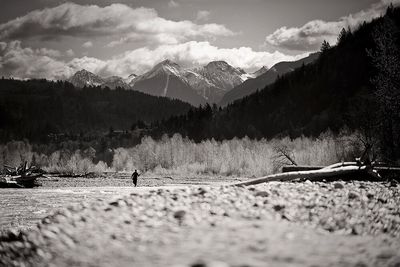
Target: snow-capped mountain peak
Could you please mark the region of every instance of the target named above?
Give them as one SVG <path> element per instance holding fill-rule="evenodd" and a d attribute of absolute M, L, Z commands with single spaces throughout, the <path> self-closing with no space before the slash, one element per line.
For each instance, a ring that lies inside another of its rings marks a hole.
<path fill-rule="evenodd" d="M 174 75 L 178 77 L 182 77 L 181 72 L 182 71 L 180 66 L 176 63 L 168 59 L 161 62 L 156 65 L 148 72 L 138 77 L 136 81 L 152 78 L 158 75 Z"/>
<path fill-rule="evenodd" d="M 135 74 L 131 74 L 126 78 L 124 79 L 125 83 L 129 84 L 135 79 L 139 76 Z"/>
<path fill-rule="evenodd" d="M 224 61 L 213 61 L 209 63 L 203 68 L 211 71 L 221 71 L 226 72 L 224 71 L 233 72 L 239 72 L 239 70 L 233 67 L 226 62 Z"/>
<path fill-rule="evenodd" d="M 206 78 L 213 84 L 218 88 L 220 88 L 224 91 L 228 91 L 248 78 L 244 77 L 246 73 L 241 69 L 235 68 L 224 61 L 213 61 L 208 64 L 204 67 L 197 71 Z"/>
<path fill-rule="evenodd" d="M 104 79 L 97 75 L 84 69 L 81 70 L 76 72 L 69 80 L 69 81 L 77 87 L 94 86 L 99 86 L 104 83 Z"/>
<path fill-rule="evenodd" d="M 112 89 L 119 87 L 141 91 L 153 95 L 164 96 L 178 98 L 196 105 L 200 103 L 217 103 L 225 93 L 253 76 L 242 69 L 234 67 L 224 61 L 213 61 L 204 66 L 194 68 L 186 69 L 169 59 L 160 62 L 147 72 L 141 75 L 131 74 L 126 79 L 116 76 L 112 76 L 107 78 L 103 78 L 86 70 L 79 71 L 69 79 L 76 87 L 93 86 L 97 86 L 108 87 Z"/>
<path fill-rule="evenodd" d="M 95 86 L 108 87 L 112 89 L 119 87 L 128 89 L 129 87 L 127 83 L 125 83 L 124 79 L 118 76 L 112 76 L 105 78 L 103 78 L 95 74 L 84 69 L 78 71 L 71 77 L 67 80 L 70 82 L 75 86 L 81 88 L 85 87 L 86 86 Z"/>
<path fill-rule="evenodd" d="M 174 66 L 179 68 L 180 66 L 176 63 L 169 59 L 166 59 L 164 60 L 158 64 L 156 65 L 161 65 Z"/>

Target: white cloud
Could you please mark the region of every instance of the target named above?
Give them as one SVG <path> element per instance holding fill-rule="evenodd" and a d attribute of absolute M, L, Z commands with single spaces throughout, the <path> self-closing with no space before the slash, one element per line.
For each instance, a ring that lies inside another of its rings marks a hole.
<path fill-rule="evenodd" d="M 323 41 L 326 40 L 332 44 L 336 43 L 338 35 L 342 28 L 354 28 L 364 21 L 369 21 L 380 16 L 385 12 L 386 8 L 391 1 L 394 4 L 399 4 L 400 0 L 382 0 L 378 3 L 373 5 L 368 9 L 341 18 L 337 21 L 332 21 L 328 22 L 321 20 L 314 20 L 307 23 L 301 27 L 282 27 L 266 37 L 266 43 L 277 47 L 291 50 L 304 51 L 314 51 L 319 49 Z"/>
<path fill-rule="evenodd" d="M 90 48 L 93 47 L 93 43 L 90 41 L 86 41 L 88 42 L 83 43 L 82 47 L 86 48 Z"/>
<path fill-rule="evenodd" d="M 0 25 L 0 39 L 3 40 L 25 39 L 35 37 L 40 37 L 44 39 L 54 39 L 68 36 L 88 38 L 95 37 L 111 37 L 117 41 L 110 43 L 110 46 L 125 42 L 146 41 L 152 44 L 177 43 L 186 41 L 195 38 L 207 38 L 221 36 L 231 36 L 235 34 L 223 25 L 217 24 L 197 24 L 187 20 L 181 21 L 174 21 L 161 18 L 155 10 L 150 8 L 132 8 L 123 4 L 112 4 L 108 6 L 102 7 L 95 5 L 80 5 L 72 3 L 65 3 L 55 7 L 33 11 L 23 16 L 7 22 Z"/>
<path fill-rule="evenodd" d="M 162 45 L 152 50 L 148 48 L 141 48 L 123 53 L 107 61 L 103 68 L 97 71 L 104 75 L 118 75 L 124 77 L 132 73 L 140 74 L 148 70 L 157 63 L 165 59 L 170 59 L 184 66 L 203 65 L 216 60 L 223 60 L 234 66 L 253 71 L 260 68 L 265 65 L 269 67 L 278 62 L 296 60 L 307 55 L 289 56 L 278 52 L 271 53 L 267 52 L 257 52 L 248 47 L 232 48 L 219 48 L 210 44 L 209 42 L 201 42 L 192 41 L 181 44 L 171 45 Z"/>
<path fill-rule="evenodd" d="M 64 62 L 56 58 L 62 54 L 59 51 L 46 49 L 46 48 L 37 49 L 27 48 L 23 48 L 20 41 L 13 41 L 8 43 L 0 42 L 0 74 L 7 77 L 10 76 L 18 78 L 37 78 L 60 79 L 68 77 L 72 74 L 72 70 L 66 66 Z"/>
<path fill-rule="evenodd" d="M 318 50 L 324 40 L 326 40 L 332 44 L 334 44 L 340 31 L 346 25 L 341 22 L 327 22 L 319 20 L 315 20 L 307 23 L 303 26 L 299 28 L 292 28 L 282 27 L 266 37 L 266 42 L 274 46 L 291 50 L 308 51 L 313 51 Z"/>
<path fill-rule="evenodd" d="M 210 17 L 211 12 L 206 10 L 201 10 L 197 12 L 196 20 L 199 21 L 208 21 Z"/>
<path fill-rule="evenodd" d="M 84 57 L 79 58 L 75 58 L 70 61 L 66 63 L 67 68 L 72 69 L 74 73 L 75 72 L 82 69 L 85 69 L 91 72 L 99 74 L 102 73 L 102 70 L 105 69 L 108 62 L 106 61 L 91 57 L 84 56 Z"/>
<path fill-rule="evenodd" d="M 54 50 L 42 49 L 23 48 L 20 41 L 13 41 L 8 43 L 0 42 L 0 75 L 17 77 L 22 78 L 33 78 L 64 79 L 69 77 L 78 70 L 85 69 L 100 75 L 105 76 L 118 75 L 122 77 L 126 77 L 132 73 L 142 74 L 164 59 L 170 59 L 184 66 L 203 65 L 216 60 L 223 60 L 234 66 L 253 71 L 260 68 L 265 65 L 269 67 L 278 62 L 296 60 L 307 55 L 290 56 L 277 52 L 272 53 L 255 51 L 248 47 L 232 48 L 219 48 L 205 41 L 201 42 L 192 41 L 180 44 L 168 45 L 162 45 L 154 49 L 150 49 L 145 47 L 126 52 L 107 60 L 103 60 L 86 56 L 79 58 L 75 58 L 69 61 L 64 61 L 58 58 L 60 53 Z"/>
<path fill-rule="evenodd" d="M 171 8 L 174 8 L 179 7 L 179 3 L 173 0 L 171 0 L 168 2 L 168 6 Z"/>

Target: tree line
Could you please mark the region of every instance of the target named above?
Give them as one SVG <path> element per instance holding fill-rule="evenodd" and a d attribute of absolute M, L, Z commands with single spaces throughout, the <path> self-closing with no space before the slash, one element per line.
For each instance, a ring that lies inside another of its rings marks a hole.
<path fill-rule="evenodd" d="M 98 138 L 100 133 L 114 135 L 119 132 L 134 130 L 137 124 L 143 127 L 143 122 L 150 123 L 167 118 L 174 115 L 183 114 L 189 110 L 191 106 L 181 101 L 147 95 L 140 92 L 118 88 L 114 91 L 107 88 L 95 87 L 75 88 L 71 83 L 63 81 L 31 80 L 26 81 L 1 78 L 0 83 L 0 142 L 27 139 L 33 142 L 48 142 L 50 138 L 72 139 L 77 137 Z"/>

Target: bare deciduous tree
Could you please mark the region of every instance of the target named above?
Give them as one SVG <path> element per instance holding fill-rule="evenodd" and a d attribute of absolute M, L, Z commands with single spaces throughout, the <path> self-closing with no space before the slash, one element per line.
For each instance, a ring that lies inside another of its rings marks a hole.
<path fill-rule="evenodd" d="M 288 165 L 292 165 L 297 166 L 297 164 L 295 161 L 294 157 L 293 150 L 289 148 L 289 146 L 285 144 L 276 144 L 272 147 L 275 152 L 275 153 L 272 158 L 273 161 L 274 171 L 275 172 L 283 166 Z"/>

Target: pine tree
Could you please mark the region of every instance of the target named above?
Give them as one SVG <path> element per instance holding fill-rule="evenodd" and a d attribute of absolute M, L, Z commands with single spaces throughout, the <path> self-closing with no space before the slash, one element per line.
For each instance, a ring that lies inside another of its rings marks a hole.
<path fill-rule="evenodd" d="M 339 46 L 341 44 L 346 40 L 348 33 L 345 28 L 342 28 L 341 32 L 339 34 L 338 38 L 338 42 L 337 42 Z"/>
<path fill-rule="evenodd" d="M 327 51 L 331 48 L 330 43 L 325 40 L 324 40 L 321 47 L 320 51 L 323 53 Z"/>

